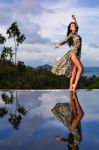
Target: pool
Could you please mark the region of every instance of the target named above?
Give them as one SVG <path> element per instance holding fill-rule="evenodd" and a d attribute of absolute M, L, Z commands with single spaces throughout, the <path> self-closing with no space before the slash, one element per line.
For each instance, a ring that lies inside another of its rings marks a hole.
<path fill-rule="evenodd" d="M 64 142 L 62 141 L 56 140 L 56 135 L 59 135 L 65 138 L 67 138 L 69 133 L 70 133 L 69 129 L 52 113 L 52 108 L 54 108 L 56 104 L 65 103 L 70 103 L 70 94 L 68 90 L 61 90 L 24 90 L 16 90 L 18 91 L 13 90 L 5 91 L 1 90 L 0 93 L 0 145 L 0 149 L 3 150 L 23 150 L 21 149 L 28 150 L 63 150 L 69 149 L 68 142 Z M 84 113 L 84 114 L 80 121 L 80 129 L 82 138 L 79 144 L 78 143 L 78 148 L 81 150 L 86 150 L 88 149 L 93 150 L 98 150 L 99 148 L 99 90 L 93 89 L 95 90 L 90 90 L 84 89 L 82 90 L 78 90 L 77 94 L 78 102 L 79 102 Z"/>

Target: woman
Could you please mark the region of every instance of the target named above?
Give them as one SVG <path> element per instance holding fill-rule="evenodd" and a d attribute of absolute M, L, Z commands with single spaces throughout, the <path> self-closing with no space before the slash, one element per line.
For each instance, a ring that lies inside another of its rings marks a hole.
<path fill-rule="evenodd" d="M 67 38 L 63 39 L 65 40 L 59 41 L 60 42 L 56 43 L 55 48 L 59 48 L 61 44 L 62 45 L 65 44 L 67 42 L 70 47 L 71 47 L 69 51 L 57 62 L 52 67 L 51 71 L 53 74 L 60 75 L 64 75 L 68 77 L 69 79 L 70 77 L 70 84 L 69 91 L 73 91 L 75 92 L 77 88 L 78 83 L 82 73 L 83 73 L 84 69 L 84 68 L 81 62 L 80 63 L 81 51 L 81 42 L 82 44 L 81 37 L 77 34 L 78 30 L 78 27 L 76 19 L 74 15 L 72 15 L 72 17 L 74 21 L 69 24 L 67 34 Z"/>
<path fill-rule="evenodd" d="M 68 144 L 68 148 L 73 150 L 77 150 L 81 141 L 82 141 L 82 137 L 81 126 L 80 122 L 84 115 L 84 112 L 78 100 L 78 98 L 76 92 L 73 94 L 73 91 L 70 91 L 70 103 L 57 103 L 51 110 L 53 114 L 54 114 L 56 118 L 64 124 L 64 126 L 68 128 L 70 132 L 69 133 L 67 137 L 65 138 L 66 137 L 62 137 L 59 135 L 55 136 L 56 140 L 62 141 Z"/>

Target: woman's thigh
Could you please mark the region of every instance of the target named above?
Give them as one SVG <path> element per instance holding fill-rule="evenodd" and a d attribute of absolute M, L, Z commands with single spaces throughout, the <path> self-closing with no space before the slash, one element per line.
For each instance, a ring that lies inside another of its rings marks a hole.
<path fill-rule="evenodd" d="M 76 54 L 75 52 L 71 52 L 70 57 L 73 65 L 77 67 L 77 68 L 82 67 L 83 69 L 83 66 Z"/>

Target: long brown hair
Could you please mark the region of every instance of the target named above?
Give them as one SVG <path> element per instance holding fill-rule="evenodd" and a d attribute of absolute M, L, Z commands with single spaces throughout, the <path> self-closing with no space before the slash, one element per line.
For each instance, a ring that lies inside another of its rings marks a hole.
<path fill-rule="evenodd" d="M 72 32 L 70 28 L 71 26 L 71 24 L 75 24 L 76 30 L 77 33 L 79 28 L 77 24 L 78 23 L 72 22 L 68 25 L 67 36 L 68 37 L 71 32 Z M 73 40 L 71 36 L 68 41 L 68 45 L 71 46 L 73 44 Z"/>

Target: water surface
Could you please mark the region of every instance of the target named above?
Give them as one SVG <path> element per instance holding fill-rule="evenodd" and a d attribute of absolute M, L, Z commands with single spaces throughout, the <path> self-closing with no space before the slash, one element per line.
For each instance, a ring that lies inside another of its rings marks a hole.
<path fill-rule="evenodd" d="M 38 91 L 40 90 L 32 91 L 0 91 L 0 145 L 0 149 L 3 150 L 11 150 L 9 149 L 18 150 L 23 150 L 21 149 L 28 150 L 57 150 L 68 150 L 68 144 L 64 142 L 57 141 L 55 138 L 55 135 L 60 135 L 63 137 L 67 137 L 69 132 L 68 128 L 65 127 L 63 123 L 59 121 L 51 111 L 52 108 L 58 103 L 65 103 L 70 102 L 70 96 L 68 90 L 44 90 Z M 77 92 L 77 96 L 81 106 L 84 112 L 84 115 L 80 123 L 81 125 L 82 140 L 79 145 L 79 149 L 81 150 L 88 149 L 93 150 L 98 150 L 99 148 L 99 90 L 80 90 Z"/>

